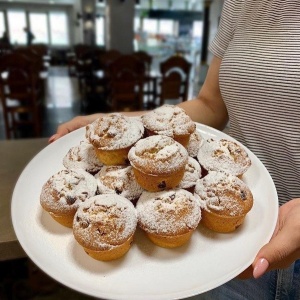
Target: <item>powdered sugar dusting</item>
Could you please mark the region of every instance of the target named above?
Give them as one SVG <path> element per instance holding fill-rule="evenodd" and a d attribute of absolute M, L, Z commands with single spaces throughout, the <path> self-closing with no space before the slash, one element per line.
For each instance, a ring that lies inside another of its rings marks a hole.
<path fill-rule="evenodd" d="M 201 211 L 199 202 L 196 199 L 190 192 L 182 189 L 177 189 L 152 193 L 144 191 L 137 203 L 138 223 L 139 221 L 140 226 L 148 232 L 164 235 L 177 235 L 185 233 L 196 228 L 200 222 L 201 216 Z"/>
<path fill-rule="evenodd" d="M 87 199 L 95 195 L 97 188 L 97 184 L 95 178 L 90 174 L 83 170 L 77 169 L 72 169 L 70 170 L 62 170 L 50 177 L 44 185 L 40 196 L 40 200 L 41 204 L 45 209 L 54 213 L 62 214 L 62 213 L 66 212 L 66 213 L 77 209 L 79 205 Z"/>
<path fill-rule="evenodd" d="M 95 176 L 100 194 L 109 194 L 114 193 L 124 197 L 130 200 L 134 200 L 138 198 L 141 194 L 143 190 L 138 184 L 135 179 L 132 166 L 104 166 Z"/>
<path fill-rule="evenodd" d="M 73 227 L 73 232 L 76 239 L 82 246 L 94 250 L 109 250 L 127 241 L 130 236 L 134 234 L 137 224 L 137 213 L 132 203 L 124 197 L 113 194 L 104 194 L 95 196 L 89 199 L 79 207 L 74 218 Z"/>
<path fill-rule="evenodd" d="M 185 169 L 184 175 L 181 181 L 178 186 L 178 188 L 187 188 L 191 187 L 195 185 L 197 180 L 200 179 L 201 175 L 201 169 L 200 165 L 197 160 L 191 157 L 188 158 L 188 163 L 186 164 Z"/>
<path fill-rule="evenodd" d="M 196 184 L 194 194 L 200 202 L 202 208 L 208 211 L 212 211 L 217 212 L 222 215 L 234 216 L 243 215 L 247 213 L 251 209 L 253 201 L 253 197 L 251 192 L 247 185 L 243 181 L 237 177 L 233 175 L 222 172 L 210 171 L 208 175 L 203 178 L 198 180 Z"/>
<path fill-rule="evenodd" d="M 172 105 L 165 105 L 150 111 L 152 112 L 147 113 L 142 116 L 142 121 L 145 127 L 149 130 L 161 135 L 165 135 L 173 138 L 175 134 L 176 135 L 183 135 L 190 134 L 195 131 L 196 126 L 195 124 L 182 108 Z"/>
<path fill-rule="evenodd" d="M 144 132 L 144 127 L 141 121 L 137 118 L 130 118 L 118 113 L 113 113 L 99 118 L 91 124 L 86 127 L 86 136 L 90 143 L 94 146 L 100 149 L 105 150 L 123 149 L 132 146 L 136 142 L 143 136 Z"/>
<path fill-rule="evenodd" d="M 216 140 L 210 139 L 205 141 L 202 146 L 199 150 L 197 157 L 199 162 L 206 170 L 219 171 L 223 171 L 238 176 L 243 174 L 251 165 L 251 161 L 246 151 L 239 145 L 235 142 L 226 139 Z"/>
<path fill-rule="evenodd" d="M 68 169 L 82 169 L 90 173 L 95 173 L 99 171 L 103 165 L 99 160 L 97 156 L 96 155 L 94 148 L 89 142 L 85 141 L 81 141 L 79 145 L 72 147 L 68 152 L 63 159 L 63 165 Z"/>
<path fill-rule="evenodd" d="M 202 146 L 204 140 L 199 131 L 196 130 L 191 134 L 187 148 L 187 150 L 189 154 L 189 156 L 193 157 L 197 157 L 197 155 L 201 146 Z"/>
<path fill-rule="evenodd" d="M 148 174 L 162 174 L 177 170 L 187 163 L 188 158 L 188 154 L 186 149 L 182 145 L 171 138 L 166 136 L 154 135 L 138 141 L 135 146 L 131 148 L 128 154 L 128 158 L 131 164 L 142 172 L 146 170 Z"/>

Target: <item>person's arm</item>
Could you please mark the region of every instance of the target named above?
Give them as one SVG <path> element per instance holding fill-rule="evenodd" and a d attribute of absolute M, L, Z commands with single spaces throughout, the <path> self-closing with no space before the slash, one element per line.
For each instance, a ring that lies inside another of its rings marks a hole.
<path fill-rule="evenodd" d="M 221 58 L 214 57 L 210 65 L 206 79 L 196 99 L 190 100 L 179 104 L 178 106 L 183 108 L 186 112 L 195 122 L 199 122 L 221 130 L 224 128 L 228 120 L 227 110 L 221 95 L 219 85 L 219 71 L 221 62 Z M 91 114 L 93 115 L 82 116 L 78 116 L 65 123 L 61 124 L 58 128 L 56 134 L 49 138 L 49 143 L 51 143 L 63 136 L 81 127 L 84 127 L 104 114 Z M 149 111 L 137 111 L 135 112 L 124 112 L 123 114 L 127 116 L 141 116 Z"/>
<path fill-rule="evenodd" d="M 219 71 L 221 63 L 221 59 L 215 56 L 212 61 L 209 67 L 207 75 L 204 83 L 196 99 L 191 100 L 180 103 L 178 106 L 184 109 L 189 116 L 196 122 L 202 123 L 220 130 L 224 129 L 228 121 L 228 115 L 226 107 L 221 95 L 219 84 Z"/>

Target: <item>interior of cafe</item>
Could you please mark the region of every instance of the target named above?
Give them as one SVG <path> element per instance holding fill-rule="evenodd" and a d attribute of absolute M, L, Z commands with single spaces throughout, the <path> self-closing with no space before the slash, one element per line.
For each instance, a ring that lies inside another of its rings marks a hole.
<path fill-rule="evenodd" d="M 41 271 L 27 256 L 19 244 L 14 232 L 10 216 L 10 201 L 14 186 L 22 170 L 34 155 L 47 145 L 47 141 L 59 125 L 79 115 L 101 112 L 148 110 L 167 104 L 174 104 L 191 99 L 196 96 L 204 80 L 211 57 L 208 47 L 217 30 L 224 0 L 0 0 L 0 155 L 1 159 L 0 168 L 0 266 L 0 299 L 63 299 L 68 296 L 72 299 L 94 299 L 67 288 L 53 280 Z"/>

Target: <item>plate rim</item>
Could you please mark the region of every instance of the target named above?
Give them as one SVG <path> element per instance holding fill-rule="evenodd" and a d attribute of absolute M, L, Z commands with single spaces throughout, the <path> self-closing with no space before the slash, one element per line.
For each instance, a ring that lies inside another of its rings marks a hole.
<path fill-rule="evenodd" d="M 67 139 L 79 135 L 80 131 L 84 131 L 84 126 L 72 132 L 53 143 L 46 146 L 31 159 L 20 174 L 13 191 L 11 201 L 11 218 L 14 230 L 18 241 L 28 256 L 38 267 L 55 280 L 72 289 L 81 293 L 94 297 L 104 297 L 108 299 L 128 299 L 128 295 L 132 299 L 170 299 L 180 299 L 206 292 L 232 279 L 247 267 L 243 266 L 231 271 L 229 277 L 226 273 L 215 287 L 211 288 L 203 289 L 199 293 L 199 287 L 193 288 L 180 292 L 176 292 L 166 293 L 162 295 L 150 295 L 149 298 L 147 295 L 133 294 L 127 295 L 127 298 L 117 294 L 106 293 L 101 291 L 101 295 L 89 292 L 74 284 L 70 284 L 69 280 L 59 278 L 59 279 L 46 269 L 42 263 L 35 257 L 33 257 L 30 248 L 25 241 L 25 237 L 23 236 L 15 217 L 14 217 L 17 204 L 16 201 L 17 193 L 22 177 L 30 168 L 33 161 L 37 160 L 43 151 L 48 151 L 50 147 L 56 147 Z M 198 131 L 206 134 L 207 135 L 212 133 L 216 136 L 220 135 L 227 139 L 235 141 L 244 148 L 253 156 L 257 158 L 257 161 L 266 172 L 265 173 L 269 178 L 269 180 L 272 185 L 272 191 L 275 195 L 277 199 L 273 201 L 274 216 L 272 224 L 270 224 L 270 229 L 263 242 L 262 243 L 264 244 L 268 242 L 272 236 L 277 222 L 278 211 L 279 205 L 277 191 L 274 183 L 267 169 L 254 153 L 241 143 L 226 133 L 206 125 L 198 123 L 195 124 Z M 248 259 L 248 265 L 251 264 L 256 255 Z M 278 205 L 274 205 L 277 200 Z"/>

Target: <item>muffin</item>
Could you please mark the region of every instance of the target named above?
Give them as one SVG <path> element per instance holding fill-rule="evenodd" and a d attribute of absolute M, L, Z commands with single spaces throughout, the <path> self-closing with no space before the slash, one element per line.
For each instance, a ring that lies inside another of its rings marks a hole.
<path fill-rule="evenodd" d="M 185 171 L 185 166 L 188 160 L 188 154 L 186 149 L 179 143 L 170 137 L 158 135 L 154 135 L 138 141 L 129 151 L 128 158 L 132 166 L 136 180 L 141 187 L 146 190 L 151 192 L 155 192 L 176 187 L 182 179 Z"/>
<path fill-rule="evenodd" d="M 190 157 L 196 158 L 198 154 L 199 150 L 203 143 L 203 138 L 199 131 L 196 130 L 191 134 L 187 148 L 188 153 Z"/>
<path fill-rule="evenodd" d="M 63 161 L 63 165 L 68 169 L 82 169 L 94 175 L 95 174 L 100 171 L 103 165 L 99 160 L 92 145 L 86 141 L 81 141 L 80 144 L 69 149 L 68 153 L 64 156 Z"/>
<path fill-rule="evenodd" d="M 62 170 L 50 177 L 43 186 L 40 196 L 40 203 L 44 210 L 48 212 L 52 218 L 61 224 L 67 227 L 72 227 L 73 219 L 76 212 L 80 204 L 96 194 L 97 188 L 96 178 L 90 174 L 83 170 L 77 169 L 71 169 L 69 170 Z"/>
<path fill-rule="evenodd" d="M 144 127 L 140 119 L 127 117 L 117 113 L 102 116 L 86 127 L 86 137 L 94 147 L 97 156 L 102 163 L 106 165 L 124 165 L 128 164 L 128 160 L 127 156 L 129 150 L 137 141 L 143 137 L 144 133 Z"/>
<path fill-rule="evenodd" d="M 144 114 L 141 118 L 145 128 L 148 136 L 155 135 L 164 135 L 172 138 L 183 145 L 185 148 L 188 145 L 191 134 L 195 131 L 196 127 L 195 123 L 191 119 L 185 112 L 182 108 L 172 105 L 164 105 L 148 113 Z"/>
<path fill-rule="evenodd" d="M 80 206 L 75 215 L 73 226 L 73 234 L 76 240 L 83 248 L 88 255 L 97 260 L 106 261 L 118 259 L 126 254 L 129 250 L 133 241 L 133 239 L 137 224 L 137 213 L 132 203 L 124 197 L 114 194 L 105 194 L 92 197 Z"/>
<path fill-rule="evenodd" d="M 196 184 L 197 180 L 201 178 L 201 169 L 200 165 L 197 160 L 191 157 L 189 157 L 188 160 L 188 162 L 185 167 L 185 171 L 182 179 L 178 186 L 178 188 L 185 189 L 193 194 L 195 185 Z"/>
<path fill-rule="evenodd" d="M 139 226 L 153 243 L 159 246 L 169 248 L 173 248 L 181 246 L 187 243 L 200 222 L 201 216 L 201 211 L 199 201 L 189 192 L 182 189 L 171 190 L 152 193 L 148 192 L 143 192 L 137 203 L 138 222 Z"/>
<path fill-rule="evenodd" d="M 98 186 L 98 190 L 100 194 L 117 194 L 124 197 L 129 200 L 135 205 L 139 197 L 143 191 L 142 187 L 138 184 L 135 178 L 132 166 L 104 166 L 95 176 Z"/>
<path fill-rule="evenodd" d="M 205 170 L 210 171 L 222 171 L 240 177 L 246 172 L 251 165 L 251 161 L 247 153 L 242 146 L 237 143 L 236 142 L 224 139 L 219 140 L 207 139 L 203 144 L 199 150 L 197 157 L 200 164 Z"/>
<path fill-rule="evenodd" d="M 216 232 L 225 233 L 234 231 L 243 223 L 246 216 L 253 206 L 253 196 L 248 186 L 239 178 L 233 175 L 222 172 L 210 171 L 207 176 L 197 181 L 194 194 L 196 198 L 200 201 L 202 212 L 202 217 L 201 224 L 210 229 Z"/>

